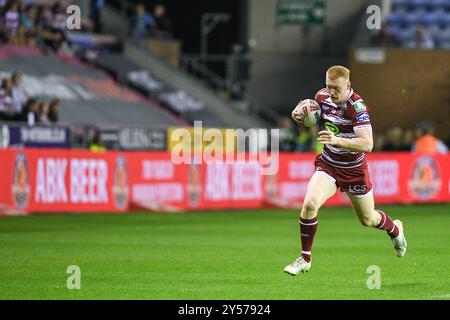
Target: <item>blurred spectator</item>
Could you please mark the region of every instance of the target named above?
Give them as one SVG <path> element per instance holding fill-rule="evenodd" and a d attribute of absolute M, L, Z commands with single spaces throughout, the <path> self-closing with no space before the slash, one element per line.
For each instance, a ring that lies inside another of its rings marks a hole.
<path fill-rule="evenodd" d="M 166 8 L 164 5 L 160 4 L 154 8 L 154 12 L 155 25 L 153 29 L 152 27 L 152 35 L 158 37 L 164 37 L 162 38 L 171 37 L 172 35 L 172 23 L 170 19 L 168 17 L 166 13 Z"/>
<path fill-rule="evenodd" d="M 406 43 L 406 47 L 413 49 L 432 49 L 435 47 L 435 43 L 428 30 L 424 25 L 420 24 L 419 24 L 415 32 L 414 37 L 412 40 Z"/>
<path fill-rule="evenodd" d="M 386 47 L 396 47 L 400 45 L 398 38 L 393 34 L 391 26 L 386 23 L 384 23 L 384 24 L 380 30 L 375 36 L 372 40 L 372 44 L 381 46 Z"/>
<path fill-rule="evenodd" d="M 58 53 L 62 49 L 66 50 L 68 46 L 67 42 L 67 38 L 65 33 L 66 29 L 66 21 L 65 12 L 62 6 L 58 1 L 51 8 L 49 11 L 48 7 L 42 7 L 40 14 L 40 20 L 41 30 L 40 34 L 46 47 L 50 48 L 53 52 Z"/>
<path fill-rule="evenodd" d="M 104 147 L 100 138 L 100 136 L 99 132 L 96 132 L 89 146 L 89 150 L 93 152 L 105 152 L 106 150 L 106 148 Z"/>
<path fill-rule="evenodd" d="M 18 42 L 20 19 L 19 6 L 16 1 L 9 1 L 6 5 L 2 13 L 2 27 L 5 33 L 7 41 L 10 43 L 17 44 Z"/>
<path fill-rule="evenodd" d="M 384 146 L 383 147 L 383 151 L 401 151 L 402 147 L 403 129 L 397 126 L 393 127 L 389 128 L 386 133 Z"/>
<path fill-rule="evenodd" d="M 60 103 L 61 104 L 60 100 L 56 99 L 55 99 L 51 101 L 49 105 L 49 112 L 48 117 L 51 123 L 55 124 L 56 123 L 59 121 Z"/>
<path fill-rule="evenodd" d="M 23 106 L 26 102 L 27 101 L 27 97 L 22 85 L 22 77 L 19 73 L 15 72 L 14 72 L 11 77 L 12 89 L 12 101 L 15 115 L 16 114 L 21 114 Z"/>
<path fill-rule="evenodd" d="M 1 120 L 10 121 L 14 119 L 14 111 L 12 95 L 12 84 L 11 80 L 7 79 L 3 79 L 1 84 L 0 95 L 0 118 Z"/>
<path fill-rule="evenodd" d="M 413 151 L 425 155 L 444 154 L 448 152 L 448 148 L 442 141 L 437 138 L 433 136 L 434 131 L 432 125 L 427 122 L 423 122 L 418 126 L 417 130 L 417 134 L 418 138 L 414 144 Z"/>
<path fill-rule="evenodd" d="M 400 151 L 411 151 L 413 147 L 415 140 L 415 134 L 414 130 L 410 129 L 406 129 L 404 132 L 402 142 L 400 146 Z"/>
<path fill-rule="evenodd" d="M 94 26 L 93 28 L 95 33 L 100 33 L 102 29 L 101 20 L 101 12 L 104 5 L 104 0 L 91 0 L 90 3 L 90 19 L 91 19 Z"/>
<path fill-rule="evenodd" d="M 149 30 L 155 25 L 155 19 L 151 14 L 147 13 L 144 4 L 140 3 L 136 7 L 135 15 L 131 18 L 131 35 L 134 40 L 139 40 L 148 35 Z"/>
<path fill-rule="evenodd" d="M 38 14 L 38 10 L 36 6 L 28 5 L 25 10 L 21 12 L 21 32 L 23 35 L 24 40 L 24 44 L 31 46 L 36 46 L 36 40 L 39 35 Z"/>
<path fill-rule="evenodd" d="M 383 150 L 385 143 L 385 137 L 383 133 L 381 132 L 380 132 L 374 135 L 374 146 L 373 150 L 376 151 L 383 151 Z"/>
<path fill-rule="evenodd" d="M 29 98 L 31 99 L 28 99 L 25 105 L 22 110 L 22 112 L 17 119 L 17 120 L 25 122 L 30 126 L 34 126 L 36 124 L 38 116 L 37 114 L 38 108 L 38 100 L 34 98 Z"/>
<path fill-rule="evenodd" d="M 311 134 L 313 138 L 313 152 L 314 150 L 316 154 L 318 154 L 322 153 L 324 146 L 323 144 L 318 141 L 317 142 L 319 127 L 316 125 L 310 128 L 310 130 Z"/>
<path fill-rule="evenodd" d="M 315 138 L 311 132 L 310 128 L 309 128 L 302 126 L 298 126 L 298 134 L 296 140 L 297 144 L 296 145 L 296 151 L 303 152 L 308 152 L 315 151 Z"/>
<path fill-rule="evenodd" d="M 279 146 L 280 151 L 291 152 L 295 151 L 296 141 L 296 134 L 297 136 L 296 130 L 291 119 L 287 117 L 285 117 L 280 120 L 279 124 L 280 130 L 280 148 Z"/>
<path fill-rule="evenodd" d="M 38 108 L 38 122 L 42 124 L 51 124 L 49 117 L 50 106 L 49 105 L 47 102 L 40 102 Z"/>

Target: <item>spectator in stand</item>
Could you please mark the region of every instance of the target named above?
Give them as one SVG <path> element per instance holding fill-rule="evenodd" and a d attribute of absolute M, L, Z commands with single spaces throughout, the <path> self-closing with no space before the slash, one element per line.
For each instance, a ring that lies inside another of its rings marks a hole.
<path fill-rule="evenodd" d="M 392 28 L 386 23 L 385 22 L 383 26 L 382 26 L 380 31 L 373 37 L 372 42 L 373 45 L 379 45 L 385 47 L 396 47 L 400 45 L 400 43 L 397 38 L 392 32 Z"/>
<path fill-rule="evenodd" d="M 38 110 L 38 122 L 41 124 L 47 125 L 51 124 L 49 117 L 50 108 L 49 103 L 43 101 L 39 103 Z"/>
<path fill-rule="evenodd" d="M 432 49 L 436 46 L 433 39 L 425 26 L 421 24 L 420 23 L 417 27 L 414 37 L 410 42 L 406 43 L 406 47 L 410 48 L 411 49 Z"/>
<path fill-rule="evenodd" d="M 313 138 L 312 145 L 313 143 L 313 151 L 317 154 L 321 154 L 323 150 L 324 146 L 324 145 L 317 140 L 318 137 L 319 127 L 316 125 L 310 128 L 310 132 Z"/>
<path fill-rule="evenodd" d="M 280 145 L 279 147 L 280 151 L 288 152 L 292 152 L 295 150 L 296 140 L 296 131 L 294 127 L 293 123 L 291 119 L 286 117 L 284 117 L 280 120 L 279 124 L 280 130 Z"/>
<path fill-rule="evenodd" d="M 373 151 L 383 151 L 383 150 L 385 143 L 385 135 L 381 132 L 374 134 L 374 146 Z"/>
<path fill-rule="evenodd" d="M 172 36 L 172 23 L 170 19 L 168 17 L 166 13 L 166 8 L 163 4 L 159 4 L 155 6 L 153 14 L 154 16 L 155 23 L 153 28 L 152 29 L 152 35 L 158 37 L 163 38 L 167 38 Z"/>
<path fill-rule="evenodd" d="M 59 120 L 60 104 L 61 104 L 60 100 L 56 99 L 54 99 L 50 102 L 49 107 L 49 112 L 48 117 L 51 123 L 56 124 Z"/>
<path fill-rule="evenodd" d="M 18 72 L 14 72 L 11 77 L 12 89 L 12 100 L 14 112 L 16 115 L 20 115 L 22 112 L 23 105 L 27 102 L 27 97 L 22 85 L 22 77 Z"/>
<path fill-rule="evenodd" d="M 414 130 L 410 129 L 408 129 L 404 131 L 402 142 L 400 146 L 400 151 L 411 151 L 413 147 L 415 140 L 415 135 Z"/>
<path fill-rule="evenodd" d="M 303 152 L 308 152 L 315 151 L 315 139 L 309 128 L 302 126 L 298 126 L 298 134 L 296 140 L 296 151 Z"/>
<path fill-rule="evenodd" d="M 399 126 L 395 126 L 390 128 L 389 128 L 386 133 L 385 142 L 383 147 L 383 151 L 400 151 L 401 149 L 402 144 L 403 130 Z"/>
<path fill-rule="evenodd" d="M 151 14 L 147 13 L 144 4 L 141 3 L 136 6 L 136 11 L 134 15 L 131 20 L 131 35 L 134 40 L 137 41 L 147 36 L 149 31 L 155 24 L 155 19 Z"/>
<path fill-rule="evenodd" d="M 35 125 L 37 121 L 38 101 L 38 100 L 34 98 L 29 98 L 31 99 L 28 99 L 24 107 L 20 116 L 17 120 L 25 122 L 30 126 L 34 126 Z"/>
<path fill-rule="evenodd" d="M 32 5 L 28 5 L 23 13 L 21 11 L 21 28 L 23 35 L 24 43 L 29 46 L 36 46 L 36 40 L 39 36 L 38 15 L 38 10 L 36 6 Z"/>
<path fill-rule="evenodd" d="M 14 120 L 14 111 L 12 95 L 12 84 L 11 80 L 7 79 L 3 79 L 1 84 L 0 95 L 0 118 L 1 120 L 10 121 Z"/>
<path fill-rule="evenodd" d="M 412 151 L 421 154 L 425 155 L 446 154 L 448 150 L 447 146 L 440 140 L 434 136 L 434 130 L 432 125 L 427 122 L 422 122 L 417 129 L 417 134 L 418 138 L 414 144 Z"/>
<path fill-rule="evenodd" d="M 19 5 L 17 1 L 9 1 L 6 5 L 2 13 L 2 27 L 5 33 L 6 39 L 9 43 L 16 44 L 18 43 L 20 19 Z"/>
<path fill-rule="evenodd" d="M 62 5 L 57 1 L 50 10 L 45 6 L 42 7 L 40 14 L 40 23 L 42 27 L 40 34 L 42 38 L 44 45 L 52 50 L 53 52 L 58 53 L 62 49 L 66 50 L 68 45 L 66 36 L 65 31 L 65 19 L 66 19 Z"/>
<path fill-rule="evenodd" d="M 102 143 L 99 132 L 95 132 L 94 136 L 89 146 L 89 150 L 92 152 L 105 152 L 106 150 Z"/>
<path fill-rule="evenodd" d="M 94 26 L 93 28 L 95 33 L 100 33 L 102 28 L 101 21 L 101 12 L 104 5 L 104 0 L 91 0 L 90 3 L 90 19 L 91 19 Z"/>

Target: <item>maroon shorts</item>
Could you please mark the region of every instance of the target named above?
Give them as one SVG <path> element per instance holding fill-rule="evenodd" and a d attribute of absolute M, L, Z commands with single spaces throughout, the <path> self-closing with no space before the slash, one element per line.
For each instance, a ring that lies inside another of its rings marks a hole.
<path fill-rule="evenodd" d="M 336 186 L 343 192 L 347 192 L 353 195 L 358 196 L 364 195 L 368 193 L 372 190 L 372 185 L 369 174 L 368 167 L 366 160 L 364 162 L 361 166 L 354 168 L 341 168 L 335 167 L 323 160 L 320 154 L 316 157 L 315 164 L 315 171 L 321 171 L 325 173 L 335 180 Z"/>

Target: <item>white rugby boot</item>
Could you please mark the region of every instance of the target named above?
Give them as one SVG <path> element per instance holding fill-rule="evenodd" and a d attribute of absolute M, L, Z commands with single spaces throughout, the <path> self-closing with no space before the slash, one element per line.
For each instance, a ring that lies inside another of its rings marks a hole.
<path fill-rule="evenodd" d="M 393 245 L 395 250 L 398 257 L 402 257 L 405 255 L 407 247 L 407 242 L 404 233 L 402 222 L 399 220 L 394 220 L 393 223 L 398 227 L 399 231 L 399 235 L 395 238 L 392 239 Z"/>
<path fill-rule="evenodd" d="M 298 275 L 299 272 L 307 272 L 310 270 L 311 266 L 311 262 L 306 262 L 303 258 L 302 256 L 301 256 L 292 263 L 284 268 L 284 272 L 285 272 L 294 276 Z"/>

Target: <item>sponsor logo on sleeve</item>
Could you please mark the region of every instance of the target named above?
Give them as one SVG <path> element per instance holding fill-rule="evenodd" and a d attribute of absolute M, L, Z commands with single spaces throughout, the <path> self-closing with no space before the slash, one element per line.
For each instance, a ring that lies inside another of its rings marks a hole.
<path fill-rule="evenodd" d="M 370 118 L 368 113 L 366 112 L 364 112 L 362 113 L 358 115 L 357 114 L 356 121 L 357 123 L 361 123 L 365 122 L 370 121 Z"/>
<path fill-rule="evenodd" d="M 354 104 L 355 111 L 358 113 L 361 112 L 368 110 L 367 109 L 364 103 L 360 102 L 358 102 Z"/>

